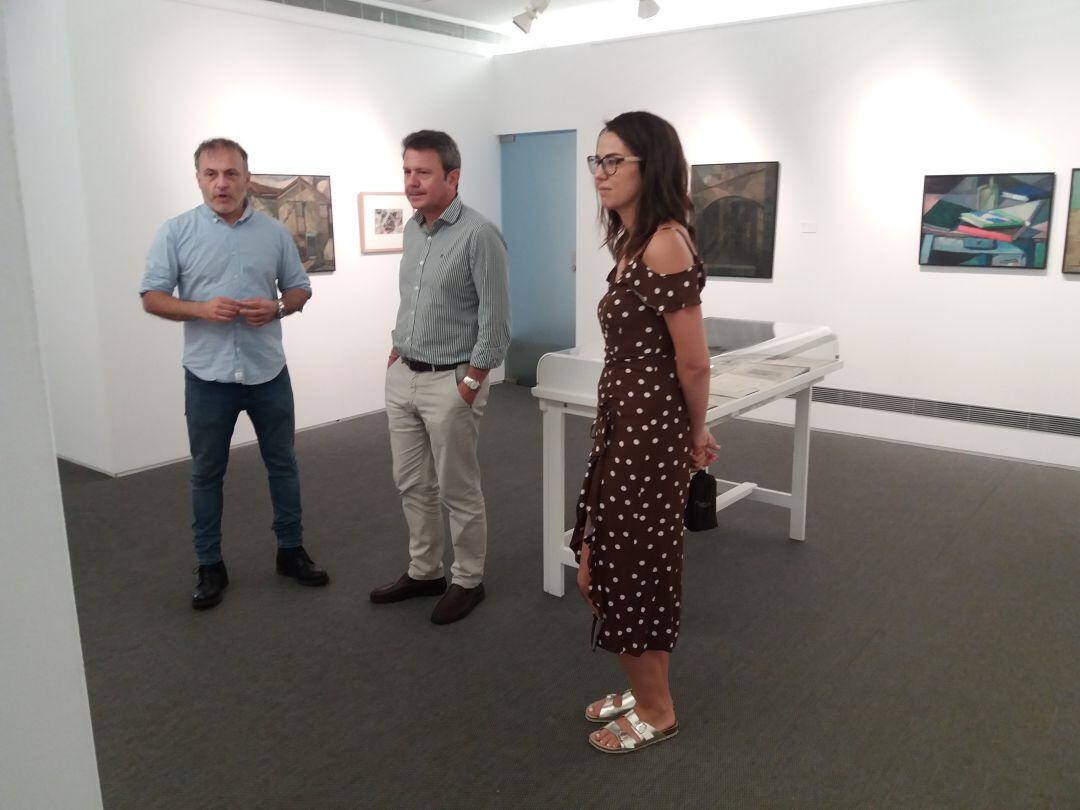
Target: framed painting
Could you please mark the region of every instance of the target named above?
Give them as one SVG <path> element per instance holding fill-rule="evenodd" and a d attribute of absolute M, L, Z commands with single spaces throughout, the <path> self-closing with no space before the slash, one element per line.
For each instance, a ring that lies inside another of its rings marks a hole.
<path fill-rule="evenodd" d="M 779 162 L 757 162 L 753 163 L 705 164 L 692 166 L 690 195 L 695 208 L 694 220 L 699 252 L 708 275 L 762 279 L 772 279 L 775 241 Z"/>
<path fill-rule="evenodd" d="M 402 252 L 404 227 L 414 210 L 404 194 L 396 192 L 377 193 L 373 192 L 362 192 L 358 196 L 361 250 L 364 254 Z"/>
<path fill-rule="evenodd" d="M 326 176 L 308 175 L 252 174 L 249 192 L 254 208 L 281 221 L 290 232 L 297 247 L 303 267 L 308 273 L 335 271 L 335 257 L 330 177 Z"/>
<path fill-rule="evenodd" d="M 948 175 L 925 176 L 919 258 L 919 265 L 1044 269 L 1047 261 L 1047 248 L 1055 177 L 1053 173 L 1028 173 L 1022 174 Z"/>
<path fill-rule="evenodd" d="M 1073 169 L 1072 172 L 1064 255 L 1062 269 L 1063 273 L 1080 273 L 1080 169 Z"/>

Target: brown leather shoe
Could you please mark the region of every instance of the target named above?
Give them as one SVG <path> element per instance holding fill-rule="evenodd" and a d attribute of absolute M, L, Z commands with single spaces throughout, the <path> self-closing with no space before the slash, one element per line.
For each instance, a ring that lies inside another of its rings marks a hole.
<path fill-rule="evenodd" d="M 431 622 L 441 625 L 455 622 L 466 617 L 485 597 L 484 587 L 482 583 L 475 587 L 468 589 L 456 584 L 451 585 L 444 596 L 436 605 L 431 616 Z"/>
<path fill-rule="evenodd" d="M 415 597 L 441 595 L 448 589 L 445 577 L 429 580 L 415 580 L 406 573 L 394 582 L 374 589 L 370 594 L 370 601 L 377 604 L 397 602 Z"/>

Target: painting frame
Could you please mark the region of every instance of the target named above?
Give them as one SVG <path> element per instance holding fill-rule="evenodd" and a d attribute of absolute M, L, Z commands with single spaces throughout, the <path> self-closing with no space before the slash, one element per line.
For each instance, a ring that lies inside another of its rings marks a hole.
<path fill-rule="evenodd" d="M 255 209 L 281 222 L 289 232 L 297 249 L 301 263 L 307 273 L 335 272 L 336 268 L 332 205 L 331 179 L 329 175 L 252 173 L 247 193 Z"/>
<path fill-rule="evenodd" d="M 919 265 L 967 270 L 1047 270 L 1056 175 L 1052 172 L 1018 172 L 1014 173 L 974 173 L 924 176 L 919 239 Z"/>
<path fill-rule="evenodd" d="M 358 197 L 361 254 L 372 254 L 397 253 L 403 252 L 403 234 L 405 225 L 414 214 L 414 209 L 403 192 L 359 192 Z"/>
<path fill-rule="evenodd" d="M 774 267 L 780 166 L 779 161 L 747 161 L 749 162 L 697 164 L 690 166 L 690 197 L 694 207 L 694 224 L 700 256 L 708 276 L 738 278 L 753 280 L 772 280 Z"/>
<path fill-rule="evenodd" d="M 1071 177 L 1069 203 L 1067 208 L 1065 242 L 1062 261 L 1062 273 L 1069 274 L 1080 274 L 1080 168 L 1073 168 L 1071 172 Z"/>

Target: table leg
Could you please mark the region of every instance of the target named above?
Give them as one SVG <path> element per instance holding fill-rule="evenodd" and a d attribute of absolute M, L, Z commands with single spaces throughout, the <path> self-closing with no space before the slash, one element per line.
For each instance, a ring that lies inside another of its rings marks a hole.
<path fill-rule="evenodd" d="M 561 409 L 548 407 L 542 401 L 543 481 L 543 563 L 544 592 L 560 597 L 564 595 L 563 550 L 565 546 L 565 414 Z"/>
<path fill-rule="evenodd" d="M 792 474 L 790 529 L 790 539 L 798 541 L 806 541 L 806 519 L 809 455 L 810 431 L 810 411 L 812 388 L 809 387 L 796 393 L 796 406 Z"/>

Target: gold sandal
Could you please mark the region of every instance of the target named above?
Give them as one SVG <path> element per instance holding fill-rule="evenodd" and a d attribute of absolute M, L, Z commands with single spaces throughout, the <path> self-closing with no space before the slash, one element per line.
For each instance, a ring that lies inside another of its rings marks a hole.
<path fill-rule="evenodd" d="M 596 723 L 605 723 L 624 714 L 636 706 L 636 699 L 630 689 L 621 694 L 621 705 L 617 706 L 614 703 L 615 698 L 620 696 L 613 694 L 607 694 L 597 716 L 590 715 L 588 711 L 592 704 L 585 708 L 585 717 L 588 721 Z"/>
<path fill-rule="evenodd" d="M 595 748 L 605 753 L 614 754 L 629 753 L 671 738 L 679 732 L 678 722 L 662 731 L 641 720 L 634 709 L 630 709 L 624 716 L 633 730 L 633 734 L 626 731 L 620 726 L 617 720 L 608 723 L 604 728 L 619 740 L 619 748 L 610 748 L 598 742 L 595 737 L 598 732 L 591 733 L 588 738 L 590 744 Z"/>

